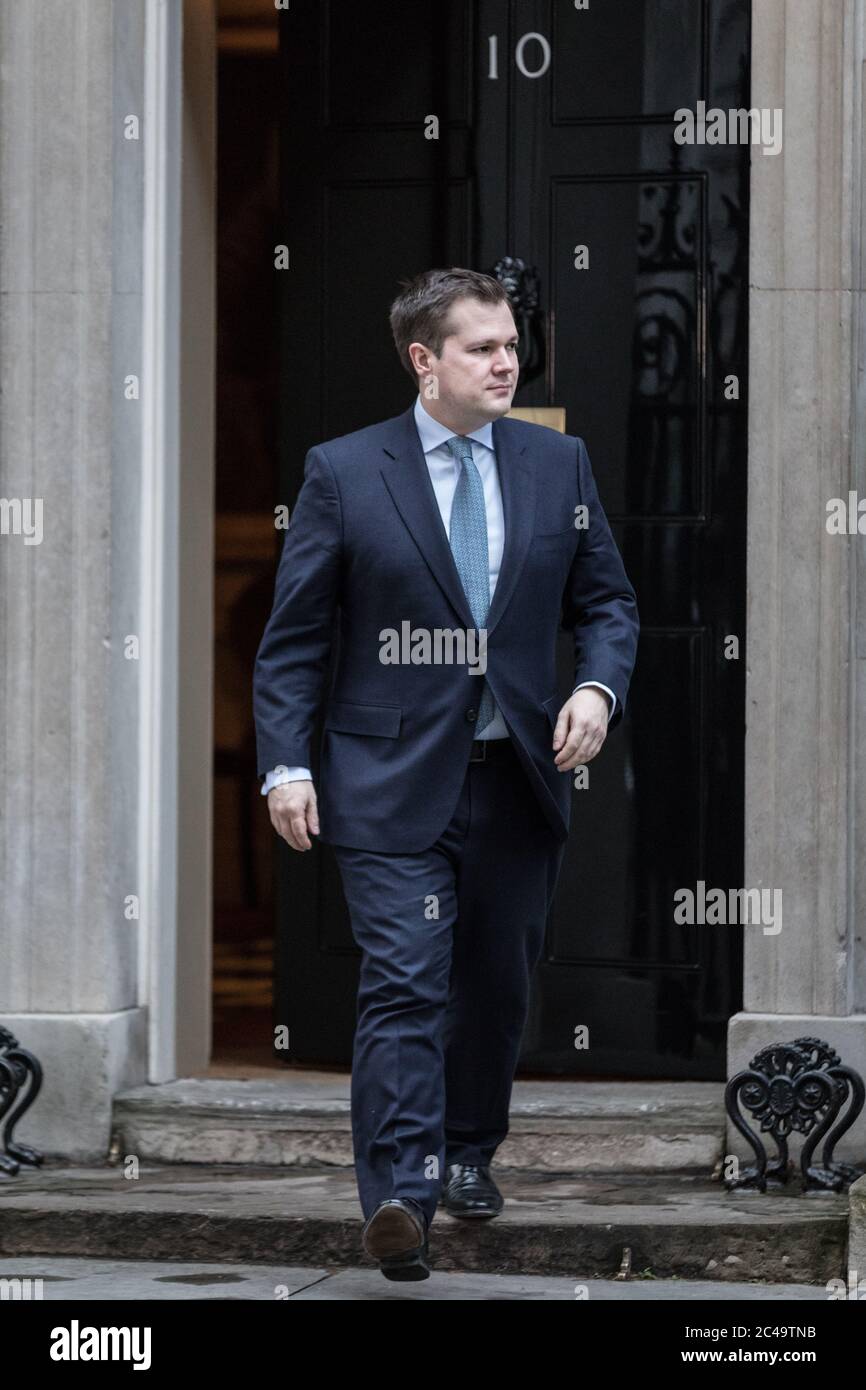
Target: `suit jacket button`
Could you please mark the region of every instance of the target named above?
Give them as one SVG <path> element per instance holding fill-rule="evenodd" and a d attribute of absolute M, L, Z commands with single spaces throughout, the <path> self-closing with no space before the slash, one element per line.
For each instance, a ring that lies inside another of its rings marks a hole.
<path fill-rule="evenodd" d="M 471 708 L 466 711 L 465 719 L 470 722 L 475 722 L 478 716 L 478 712 L 475 708 Z"/>

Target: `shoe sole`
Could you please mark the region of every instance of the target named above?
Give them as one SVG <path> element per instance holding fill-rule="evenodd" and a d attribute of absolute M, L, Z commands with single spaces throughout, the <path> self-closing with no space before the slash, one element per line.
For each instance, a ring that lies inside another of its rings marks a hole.
<path fill-rule="evenodd" d="M 423 1244 L 419 1245 L 418 1228 L 414 1220 L 399 1207 L 385 1207 L 373 1217 L 362 1238 L 363 1248 L 370 1257 L 378 1261 L 381 1271 L 385 1277 L 395 1281 L 417 1281 L 429 1277 L 430 1273 Z"/>
<path fill-rule="evenodd" d="M 416 1282 L 430 1277 L 430 1268 L 424 1261 L 424 1255 L 420 1252 L 410 1259 L 399 1260 L 399 1257 L 394 1257 L 395 1263 L 389 1264 L 388 1260 L 380 1260 L 379 1267 L 382 1274 L 389 1280 L 403 1282 Z"/>
<path fill-rule="evenodd" d="M 502 1207 L 495 1210 L 475 1209 L 465 1209 L 455 1210 L 448 1207 L 447 1204 L 443 1204 L 445 1209 L 451 1216 L 462 1219 L 491 1219 L 502 1214 Z"/>

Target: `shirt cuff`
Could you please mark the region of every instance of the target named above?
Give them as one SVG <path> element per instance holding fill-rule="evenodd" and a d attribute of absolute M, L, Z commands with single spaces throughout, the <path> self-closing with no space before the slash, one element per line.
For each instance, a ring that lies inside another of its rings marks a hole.
<path fill-rule="evenodd" d="M 613 692 L 606 686 L 599 682 L 590 681 L 586 681 L 575 687 L 575 690 L 588 686 L 593 686 L 602 690 L 609 696 L 611 701 L 610 714 L 612 716 L 616 706 L 616 698 Z"/>
<path fill-rule="evenodd" d="M 261 790 L 261 795 L 266 796 L 273 787 L 297 780 L 312 780 L 312 775 L 309 769 L 302 767 L 291 767 L 280 766 L 268 772 L 264 780 Z"/>

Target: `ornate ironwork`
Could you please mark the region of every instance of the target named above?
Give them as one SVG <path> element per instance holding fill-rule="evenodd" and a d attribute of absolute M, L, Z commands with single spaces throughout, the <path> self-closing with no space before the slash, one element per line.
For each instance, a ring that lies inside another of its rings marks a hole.
<path fill-rule="evenodd" d="M 524 385 L 540 376 L 545 368 L 545 350 L 540 308 L 540 276 L 536 267 L 527 265 L 522 258 L 506 256 L 499 259 L 489 273 L 503 285 L 508 296 L 519 337 L 518 356 L 520 371 L 520 385 Z"/>
<path fill-rule="evenodd" d="M 0 1173 L 15 1175 L 22 1164 L 37 1166 L 43 1162 L 43 1154 L 31 1147 L 14 1141 L 13 1132 L 16 1124 L 33 1103 L 41 1088 L 43 1072 L 36 1056 L 20 1046 L 19 1042 L 9 1030 L 0 1025 L 0 1119 L 3 1123 L 0 1159 Z"/>
<path fill-rule="evenodd" d="M 802 1037 L 788 1043 L 770 1045 L 756 1054 L 748 1068 L 736 1074 L 728 1082 L 725 1093 L 726 1110 L 733 1124 L 746 1139 L 755 1153 L 757 1163 L 744 1169 L 738 1178 L 724 1179 L 726 1188 L 766 1190 L 768 1185 L 779 1187 L 788 1181 L 794 1166 L 788 1155 L 788 1139 L 795 1130 L 804 1136 L 799 1165 L 804 1191 L 844 1191 L 866 1168 L 833 1159 L 834 1148 L 843 1134 L 853 1125 L 864 1105 L 864 1083 L 857 1071 L 841 1063 L 838 1054 L 818 1038 Z M 769 1133 L 776 1145 L 777 1155 L 769 1159 L 761 1137 L 747 1124 L 740 1111 L 741 1104 L 759 1124 L 761 1133 Z M 824 1138 L 821 1165 L 812 1164 L 812 1153 Z"/>

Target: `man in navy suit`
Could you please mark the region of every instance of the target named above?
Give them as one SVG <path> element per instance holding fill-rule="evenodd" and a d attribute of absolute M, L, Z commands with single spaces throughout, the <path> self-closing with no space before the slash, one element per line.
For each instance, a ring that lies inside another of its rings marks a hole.
<path fill-rule="evenodd" d="M 518 337 L 504 287 L 487 275 L 456 268 L 426 272 L 404 286 L 391 308 L 392 336 L 418 397 L 402 415 L 312 447 L 278 567 L 273 608 L 258 651 L 253 682 L 258 764 L 273 826 L 295 851 L 309 851 L 313 835 L 334 848 L 361 962 L 351 1093 L 353 1140 L 365 1248 L 389 1279 L 428 1277 L 428 1229 L 440 1201 L 454 1217 L 491 1218 L 504 1207 L 489 1166 L 508 1129 L 509 1105 L 529 996 L 570 822 L 573 768 L 591 762 L 624 712 L 639 630 L 636 599 L 602 509 L 583 439 L 506 417 L 516 388 Z M 311 745 L 336 618 L 339 622 L 339 655 L 326 699 L 318 802 L 310 771 Z M 574 634 L 574 682 L 564 703 L 557 692 L 556 639 L 560 625 Z"/>

